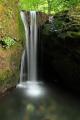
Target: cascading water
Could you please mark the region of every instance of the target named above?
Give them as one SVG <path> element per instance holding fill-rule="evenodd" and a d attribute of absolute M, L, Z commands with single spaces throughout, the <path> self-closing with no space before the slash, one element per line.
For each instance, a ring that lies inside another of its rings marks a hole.
<path fill-rule="evenodd" d="M 31 20 L 27 21 L 27 17 L 24 11 L 21 11 L 21 16 L 24 26 L 25 30 L 26 42 L 26 48 L 23 53 L 21 62 L 21 66 L 20 79 L 20 84 L 17 85 L 17 87 L 20 87 L 25 89 L 24 91 L 26 95 L 28 95 L 32 97 L 38 97 L 43 95 L 44 93 L 43 83 L 38 81 L 37 80 L 37 25 L 36 12 L 34 11 L 30 11 L 30 19 Z M 25 83 L 24 81 L 24 77 L 25 79 L 24 75 L 25 75 L 24 69 L 25 65 L 25 54 L 27 50 L 27 59 L 26 63 L 27 61 L 28 71 L 28 81 L 27 79 Z M 30 24 L 27 23 L 29 22 Z"/>
<path fill-rule="evenodd" d="M 20 83 L 24 82 L 23 81 L 24 75 L 24 65 L 25 55 L 25 51 L 24 49 L 21 61 L 21 65 L 20 78 Z"/>
<path fill-rule="evenodd" d="M 35 11 L 31 11 L 30 14 L 31 21 L 30 26 L 30 34 L 29 47 L 29 64 L 28 62 L 29 66 L 28 79 L 31 80 L 35 80 L 33 81 L 37 80 L 37 65 L 36 67 L 37 61 L 37 26 L 36 13 Z"/>
<path fill-rule="evenodd" d="M 36 81 L 37 79 L 37 68 L 36 63 L 37 65 L 37 59 L 36 61 L 37 57 L 37 27 L 36 12 L 34 11 L 30 11 L 30 33 L 29 31 L 29 27 L 28 22 L 27 22 L 25 13 L 22 11 L 21 12 L 21 17 L 24 25 L 26 37 L 26 44 L 27 58 L 28 72 L 28 80 L 32 81 Z M 22 56 L 21 71 L 20 78 L 20 82 L 22 82 L 23 76 L 24 72 L 23 74 L 23 69 L 22 65 L 24 64 L 24 55 Z"/>

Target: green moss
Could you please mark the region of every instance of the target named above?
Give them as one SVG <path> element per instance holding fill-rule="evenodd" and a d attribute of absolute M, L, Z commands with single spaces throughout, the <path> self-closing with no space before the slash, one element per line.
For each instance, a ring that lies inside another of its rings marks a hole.
<path fill-rule="evenodd" d="M 67 35 L 68 36 L 71 38 L 80 38 L 80 32 L 75 32 L 69 31 L 66 33 Z"/>
<path fill-rule="evenodd" d="M 4 49 L 3 47 L 2 52 L 2 57 L 4 54 L 4 63 L 5 63 L 2 67 L 2 69 L 0 69 L 0 92 L 6 88 L 8 88 L 14 86 L 18 83 L 20 71 L 20 62 L 22 50 L 22 48 L 21 44 L 17 43 L 16 44 L 12 46 L 8 49 Z M 7 66 L 4 66 L 5 65 Z"/>
<path fill-rule="evenodd" d="M 7 0 L 3 0 L 0 5 L 0 38 L 7 36 L 10 36 L 14 39 L 19 40 L 20 39 L 19 28 L 19 23 L 18 25 L 19 21 L 18 17 L 19 15 L 18 2 L 15 0 L 12 2 L 11 0 L 5 1 Z"/>
<path fill-rule="evenodd" d="M 19 13 L 18 5 L 18 1 L 16 0 L 12 1 L 12 0 L 5 1 L 7 0 L 0 0 L 0 92 L 6 88 L 8 88 L 17 84 L 18 80 L 19 80 L 20 66 L 22 51 L 23 50 L 22 46 L 24 43 L 24 38 L 25 40 L 24 35 L 25 37 L 24 32 L 24 31 L 21 19 Z"/>

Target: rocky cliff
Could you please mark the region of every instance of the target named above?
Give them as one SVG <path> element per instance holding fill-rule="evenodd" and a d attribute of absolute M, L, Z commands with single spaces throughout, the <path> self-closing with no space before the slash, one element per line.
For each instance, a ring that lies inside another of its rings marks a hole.
<path fill-rule="evenodd" d="M 79 5 L 72 8 L 69 10 L 60 12 L 53 16 L 53 19 L 51 23 L 47 22 L 43 27 L 42 25 L 40 39 L 42 42 L 40 42 L 40 43 L 42 47 L 40 47 L 41 51 L 39 52 L 43 54 L 42 57 L 43 57 L 41 61 L 41 65 L 42 65 L 41 69 L 43 72 L 43 74 L 44 78 L 48 80 L 48 81 L 52 80 L 53 81 L 58 81 L 63 83 L 69 87 L 74 88 L 80 90 L 80 14 L 79 16 L 80 11 L 80 7 Z"/>
<path fill-rule="evenodd" d="M 13 0 L 15 1 L 10 0 L 6 1 L 7 0 L 1 0 L 0 3 L 0 93 L 6 92 L 5 91 L 9 88 L 10 88 L 14 86 L 18 83 L 19 77 L 20 67 L 20 63 L 22 52 L 22 41 L 20 27 L 20 19 L 18 5 L 18 0 Z"/>

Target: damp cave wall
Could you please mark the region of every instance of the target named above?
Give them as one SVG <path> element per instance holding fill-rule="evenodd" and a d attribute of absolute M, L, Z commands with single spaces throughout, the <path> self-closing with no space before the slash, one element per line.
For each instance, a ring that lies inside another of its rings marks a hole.
<path fill-rule="evenodd" d="M 54 84 L 54 82 L 58 82 L 60 85 L 60 83 L 69 88 L 76 90 L 80 90 L 80 15 L 79 17 L 80 10 L 80 6 L 78 5 L 69 10 L 63 11 L 58 13 L 53 16 L 53 19 L 51 23 L 48 21 L 46 21 L 44 25 L 40 28 L 39 43 L 40 50 L 39 64 L 39 68 L 40 70 L 38 74 L 42 76 L 41 77 L 45 82 L 49 83 Z M 40 73 L 41 70 L 41 75 Z"/>

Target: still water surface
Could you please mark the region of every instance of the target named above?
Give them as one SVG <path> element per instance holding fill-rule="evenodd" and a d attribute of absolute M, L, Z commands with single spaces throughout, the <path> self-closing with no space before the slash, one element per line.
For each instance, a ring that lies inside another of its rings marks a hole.
<path fill-rule="evenodd" d="M 40 84 L 40 86 L 43 91 L 42 90 L 42 95 L 38 96 L 31 96 L 31 93 L 30 96 L 28 95 L 27 90 L 26 88 L 19 87 L 17 88 L 12 92 L 3 98 L 1 99 L 0 104 L 0 120 L 80 120 L 80 101 L 79 99 L 74 97 L 71 93 L 65 91 L 54 85 L 53 86 L 43 85 L 45 84 Z M 33 93 L 33 90 L 32 91 Z"/>

